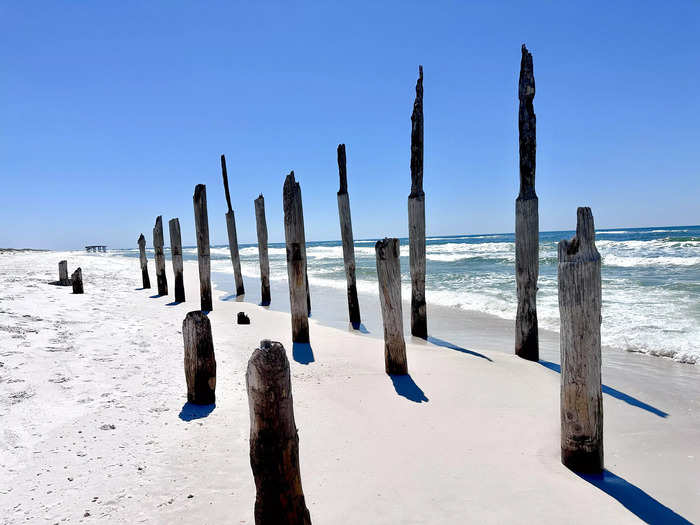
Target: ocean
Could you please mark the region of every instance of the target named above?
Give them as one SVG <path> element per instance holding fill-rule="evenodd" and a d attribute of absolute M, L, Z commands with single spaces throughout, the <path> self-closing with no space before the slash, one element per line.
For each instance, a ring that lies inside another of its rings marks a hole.
<path fill-rule="evenodd" d="M 684 363 L 697 363 L 700 358 L 700 226 L 607 229 L 596 232 L 596 245 L 602 257 L 602 343 L 611 349 L 667 357 Z M 469 311 L 476 311 L 507 319 L 515 319 L 516 302 L 514 233 L 500 234 L 437 236 L 427 238 L 426 296 L 428 303 Z M 557 299 L 557 242 L 574 235 L 573 231 L 540 232 L 540 269 L 537 305 L 540 328 L 558 330 L 559 318 Z M 334 288 L 344 297 L 346 285 L 340 241 L 307 242 L 308 274 L 311 285 Z M 377 295 L 377 284 L 374 245 L 376 239 L 355 240 L 358 292 Z M 271 281 L 287 281 L 284 243 L 269 243 Z M 242 244 L 240 248 L 242 271 L 245 277 L 260 278 L 257 245 Z M 228 245 L 211 247 L 212 272 L 232 273 Z M 408 239 L 401 239 L 401 262 L 404 299 L 410 298 L 410 279 L 408 271 Z M 138 249 L 112 250 L 113 255 L 138 257 Z M 196 259 L 196 247 L 184 247 L 183 259 Z"/>

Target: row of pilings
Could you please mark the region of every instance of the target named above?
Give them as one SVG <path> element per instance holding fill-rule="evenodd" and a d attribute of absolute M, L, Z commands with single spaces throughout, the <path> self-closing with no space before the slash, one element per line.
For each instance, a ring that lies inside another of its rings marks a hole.
<path fill-rule="evenodd" d="M 595 246 L 595 233 L 591 208 L 578 208 L 576 237 L 559 242 L 559 281 L 561 377 L 561 452 L 563 464 L 577 472 L 600 472 L 603 468 L 600 325 L 601 321 L 601 260 Z M 294 423 L 289 366 L 283 346 L 278 342 L 263 341 L 250 359 L 246 376 L 251 410 L 251 460 L 257 491 L 255 510 L 256 522 L 311 523 L 302 492 L 298 461 L 298 440 Z M 515 230 L 517 310 L 515 328 L 515 353 L 526 360 L 539 361 L 539 349 L 536 304 L 539 250 L 538 199 L 535 190 L 536 124 L 533 102 L 535 90 L 532 56 L 523 44 L 518 91 L 519 115 L 520 192 L 516 200 Z M 196 185 L 193 197 L 200 286 L 200 310 L 188 313 L 183 323 L 188 401 L 201 405 L 215 402 L 216 368 L 210 323 L 205 314 L 213 309 L 210 273 L 210 254 L 206 186 Z M 428 338 L 425 285 L 426 259 L 425 194 L 423 187 L 423 70 L 420 66 L 411 121 L 411 190 L 408 200 L 409 261 L 411 284 L 411 335 Z M 311 311 L 301 188 L 292 170 L 283 183 L 284 224 L 293 343 L 310 342 L 308 317 Z M 403 326 L 399 242 L 397 238 L 385 238 L 374 245 L 384 334 L 386 374 L 408 374 Z M 337 153 L 340 184 L 337 196 L 347 291 L 349 321 L 358 330 L 361 322 L 356 283 L 354 244 L 347 181 L 345 144 L 338 145 Z M 269 263 L 264 199 L 262 194 L 254 201 L 261 277 L 262 305 L 270 304 Z M 230 199 L 226 161 L 220 156 L 227 208 L 226 217 L 229 245 L 237 296 L 244 294 L 234 211 Z M 176 302 L 185 301 L 179 219 L 169 220 Z M 153 233 L 158 295 L 167 295 L 162 217 L 157 218 Z M 143 233 L 138 240 L 144 289 L 150 287 Z M 279 395 L 280 402 L 272 404 L 268 400 Z"/>

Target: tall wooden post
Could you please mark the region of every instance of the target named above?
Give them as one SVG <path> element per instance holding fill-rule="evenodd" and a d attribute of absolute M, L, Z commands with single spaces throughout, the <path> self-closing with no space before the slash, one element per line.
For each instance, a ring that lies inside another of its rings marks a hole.
<path fill-rule="evenodd" d="M 70 284 L 70 281 L 68 275 L 67 260 L 63 260 L 58 262 L 59 276 L 59 284 L 64 285 Z"/>
<path fill-rule="evenodd" d="M 74 294 L 84 294 L 82 275 L 82 271 L 79 266 L 73 273 L 71 279 L 72 288 Z"/>
<path fill-rule="evenodd" d="M 423 138 L 424 134 L 423 117 L 423 68 L 419 65 L 419 77 L 416 84 L 416 95 L 411 119 L 412 123 L 411 140 L 411 192 L 408 198 L 409 236 L 409 258 L 412 287 L 411 308 L 411 334 L 417 337 L 427 338 L 427 318 L 425 292 L 426 255 L 425 224 L 425 194 L 423 190 Z"/>
<path fill-rule="evenodd" d="M 408 373 L 403 326 L 401 291 L 400 254 L 400 246 L 397 238 L 386 238 L 377 242 L 375 246 L 380 302 L 384 328 L 385 356 L 385 369 L 387 374 L 403 375 Z"/>
<path fill-rule="evenodd" d="M 153 231 L 153 242 L 155 255 L 156 273 L 157 279 L 158 295 L 168 295 L 168 288 L 165 270 L 164 243 L 162 220 L 162 216 L 158 216 Z"/>
<path fill-rule="evenodd" d="M 304 233 L 303 212 L 301 202 L 301 192 L 299 184 L 295 180 L 293 171 L 286 177 L 283 188 L 283 199 L 287 265 L 290 299 L 290 306 L 292 321 L 292 342 L 309 343 L 308 312 L 308 290 L 307 285 L 305 238 Z"/>
<path fill-rule="evenodd" d="M 210 322 L 207 316 L 201 311 L 194 311 L 188 313 L 183 322 L 182 329 L 184 344 L 184 365 L 187 387 L 187 398 L 190 403 L 206 405 L 215 403 L 216 373 L 216 363 Z"/>
<path fill-rule="evenodd" d="M 268 238 L 268 234 L 266 221 L 264 197 L 261 193 L 258 198 L 254 200 L 259 257 L 260 270 L 261 276 L 261 305 L 270 305 L 271 299 L 269 273 Z"/>
<path fill-rule="evenodd" d="M 343 250 L 344 264 L 346 276 L 349 317 L 350 322 L 356 327 L 361 323 L 358 297 L 356 283 L 356 267 L 354 249 L 354 243 L 349 198 L 347 187 L 346 153 L 344 144 L 339 144 L 337 150 L 337 155 L 340 183 L 340 187 L 337 193 L 338 208 Z"/>
<path fill-rule="evenodd" d="M 175 302 L 185 302 L 185 296 L 183 270 L 182 245 L 179 218 L 174 218 L 169 221 L 170 244 L 171 248 L 172 261 L 175 281 Z"/>
<path fill-rule="evenodd" d="M 139 251 L 140 263 L 142 274 L 142 287 L 145 289 L 150 289 L 150 280 L 148 272 L 146 252 L 145 250 L 146 242 L 144 235 L 140 234 L 138 241 Z"/>
<path fill-rule="evenodd" d="M 250 460 L 256 487 L 256 498 L 254 512 L 256 525 L 286 524 L 291 525 L 310 525 L 311 521 L 303 493 L 299 463 L 299 440 L 294 415 L 289 363 L 283 345 L 277 342 L 263 340 L 253 353 L 248 363 L 246 375 L 246 383 L 249 402 L 250 420 Z"/>
<path fill-rule="evenodd" d="M 230 254 L 233 268 L 237 295 L 244 295 L 244 285 L 242 276 L 239 251 L 234 211 L 231 204 L 226 165 L 225 156 L 221 154 L 221 164 L 225 193 L 228 209 L 226 215 L 226 219 L 229 243 Z"/>
<path fill-rule="evenodd" d="M 213 311 L 210 271 L 210 252 L 207 205 L 206 190 L 206 186 L 202 184 L 198 184 L 195 188 L 193 199 L 198 255 L 198 262 L 200 282 L 200 288 L 201 310 L 206 312 Z"/>
<path fill-rule="evenodd" d="M 539 360 L 538 327 L 536 305 L 536 298 L 539 262 L 539 234 L 538 201 L 535 189 L 536 145 L 536 120 L 533 104 L 535 93 L 535 85 L 532 56 L 523 44 L 519 82 L 519 128 L 520 190 L 516 202 L 515 246 L 516 255 L 517 306 L 515 336 L 515 354 L 523 358 L 534 361 Z"/>
<path fill-rule="evenodd" d="M 571 241 L 561 240 L 558 246 L 558 292 L 560 320 L 561 386 L 560 394 L 561 426 L 561 458 L 564 465 L 577 472 L 599 472 L 603 470 L 603 416 L 601 370 L 601 257 L 595 246 L 595 234 L 593 217 L 589 207 L 580 207 L 577 211 L 577 222 L 576 235 Z"/>

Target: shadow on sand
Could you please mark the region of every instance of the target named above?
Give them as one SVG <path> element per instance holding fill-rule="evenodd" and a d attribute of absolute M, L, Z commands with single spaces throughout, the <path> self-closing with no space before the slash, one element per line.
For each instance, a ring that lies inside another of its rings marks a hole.
<path fill-rule="evenodd" d="M 664 418 L 668 417 L 669 414 L 618 390 L 606 385 L 602 385 L 602 392 L 633 406 L 640 408 L 660 417 Z M 561 373 L 561 369 L 560 365 L 549 361 L 540 360 L 539 364 L 549 369 L 558 373 Z"/>
<path fill-rule="evenodd" d="M 172 301 L 174 302 L 167 303 L 166 306 L 176 306 L 183 303 L 185 301 Z"/>
<path fill-rule="evenodd" d="M 422 390 L 414 381 L 409 374 L 404 375 L 390 375 L 391 380 L 396 391 L 399 395 L 409 400 L 417 403 L 428 402 L 428 399 Z"/>
<path fill-rule="evenodd" d="M 650 524 L 668 524 L 673 525 L 688 524 L 692 523 L 655 499 L 639 488 L 609 471 L 605 470 L 602 474 L 577 474 L 582 478 L 613 498 L 644 522 Z"/>
<path fill-rule="evenodd" d="M 148 297 L 154 299 L 164 297 L 167 295 L 163 294 L 158 294 L 154 295 Z"/>
<path fill-rule="evenodd" d="M 361 323 L 349 323 L 349 330 L 354 330 L 358 331 L 363 334 L 368 334 L 370 333 L 368 329 Z"/>
<path fill-rule="evenodd" d="M 470 350 L 464 348 L 443 340 L 435 337 L 429 336 L 427 339 L 427 341 L 435 345 L 447 348 L 467 354 L 484 359 L 490 362 L 494 362 L 489 357 L 480 353 Z"/>
<path fill-rule="evenodd" d="M 188 402 L 186 402 L 183 406 L 179 415 L 179 418 L 184 421 L 190 421 L 207 417 L 214 409 L 216 406 L 215 404 L 205 405 L 199 405 Z"/>
<path fill-rule="evenodd" d="M 311 345 L 308 343 L 293 343 L 292 354 L 294 360 L 300 364 L 307 365 L 315 361 L 313 351 Z"/>

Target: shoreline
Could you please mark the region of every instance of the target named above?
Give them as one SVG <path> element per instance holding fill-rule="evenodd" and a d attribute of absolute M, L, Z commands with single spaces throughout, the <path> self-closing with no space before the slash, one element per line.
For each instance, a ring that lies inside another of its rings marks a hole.
<path fill-rule="evenodd" d="M 91 516 L 117 523 L 190 523 L 234 521 L 251 524 L 255 491 L 248 458 L 249 417 L 244 372 L 250 353 L 264 337 L 281 341 L 290 360 L 295 415 L 299 432 L 302 483 L 313 523 L 450 523 L 468 517 L 483 524 L 519 521 L 588 523 L 595 522 L 636 523 L 649 518 L 677 524 L 700 520 L 700 487 L 697 482 L 700 422 L 700 375 L 695 368 L 656 358 L 617 361 L 603 358 L 606 475 L 598 480 L 577 476 L 562 466 L 559 459 L 559 381 L 555 361 L 530 363 L 511 355 L 512 331 L 485 325 L 483 318 L 465 323 L 475 334 L 448 341 L 461 350 L 407 338 L 409 378 L 397 382 L 383 372 L 383 341 L 376 336 L 310 323 L 312 361 L 303 362 L 291 341 L 290 315 L 245 302 L 217 299 L 210 314 L 217 362 L 217 403 L 207 412 L 194 410 L 186 404 L 180 327 L 186 313 L 199 307 L 197 263 L 186 260 L 184 274 L 188 303 L 173 304 L 173 295 L 158 297 L 155 290 L 141 290 L 138 261 L 69 254 L 69 269 L 82 265 L 86 295 L 74 296 L 66 289 L 48 285 L 63 254 L 16 254 L 0 259 L 0 325 L 16 327 L 15 332 L 0 330 L 0 341 L 8 350 L 0 356 L 0 409 L 4 423 L 0 448 L 0 507 L 10 524 L 41 520 L 80 522 Z M 543 337 L 543 352 L 556 353 L 558 338 Z M 312 308 L 323 309 L 323 292 L 312 290 Z M 245 311 L 252 325 L 235 325 L 236 312 Z M 226 299 L 226 290 L 216 287 L 214 298 Z M 171 265 L 165 265 L 169 284 L 173 283 Z M 370 308 L 365 305 L 363 316 L 370 319 Z M 646 359 L 666 364 L 651 367 Z M 252 301 L 253 284 L 246 283 Z"/>

